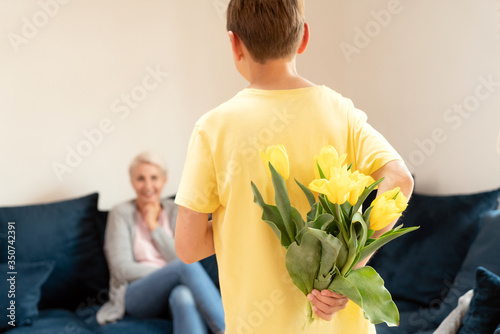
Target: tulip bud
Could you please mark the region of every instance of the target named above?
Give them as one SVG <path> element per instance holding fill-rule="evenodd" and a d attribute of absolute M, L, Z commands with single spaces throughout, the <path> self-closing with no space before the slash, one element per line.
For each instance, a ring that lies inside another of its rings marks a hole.
<path fill-rule="evenodd" d="M 384 228 L 394 220 L 400 217 L 407 206 L 407 198 L 400 192 L 400 188 L 398 187 L 392 190 L 387 191 L 382 194 L 373 201 L 371 205 L 373 207 L 370 216 L 370 229 L 376 231 Z"/>
<path fill-rule="evenodd" d="M 265 152 L 260 150 L 260 155 L 262 160 L 265 164 L 267 168 L 270 162 L 281 176 L 286 180 L 289 178 L 289 162 L 285 147 L 282 145 L 274 145 L 267 148 Z"/>

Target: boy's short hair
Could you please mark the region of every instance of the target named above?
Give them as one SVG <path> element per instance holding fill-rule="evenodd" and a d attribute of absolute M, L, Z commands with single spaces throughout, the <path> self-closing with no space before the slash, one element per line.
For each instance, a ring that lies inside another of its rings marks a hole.
<path fill-rule="evenodd" d="M 236 33 L 249 51 L 254 61 L 263 64 L 270 59 L 292 58 L 296 53 L 302 40 L 304 32 L 304 0 L 230 0 L 227 11 L 227 30 Z"/>

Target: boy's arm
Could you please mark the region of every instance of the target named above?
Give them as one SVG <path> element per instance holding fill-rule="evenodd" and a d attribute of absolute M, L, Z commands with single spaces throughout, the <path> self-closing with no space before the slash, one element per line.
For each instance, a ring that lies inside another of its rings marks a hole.
<path fill-rule="evenodd" d="M 215 250 L 213 240 L 212 221 L 208 221 L 209 214 L 202 213 L 194 211 L 180 205 L 179 207 L 175 232 L 175 250 L 180 260 L 186 263 L 193 263 L 214 254 Z"/>
<path fill-rule="evenodd" d="M 414 182 L 412 176 L 403 161 L 396 160 L 388 163 L 376 171 L 371 175 L 374 180 L 377 180 L 383 177 L 384 181 L 379 186 L 377 192 L 377 196 L 389 190 L 399 187 L 402 193 L 409 199 L 413 191 Z M 384 228 L 375 232 L 372 236 L 372 238 L 377 238 L 394 227 L 398 219 L 396 219 Z M 373 254 L 372 254 L 356 265 L 357 268 L 364 266 L 369 260 Z"/>

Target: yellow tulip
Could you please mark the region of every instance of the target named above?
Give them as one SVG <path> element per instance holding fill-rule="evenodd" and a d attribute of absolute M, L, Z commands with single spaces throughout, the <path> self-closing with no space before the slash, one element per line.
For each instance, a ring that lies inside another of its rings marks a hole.
<path fill-rule="evenodd" d="M 346 153 L 339 157 L 338 153 L 333 146 L 329 145 L 322 148 L 320 154 L 314 158 L 314 171 L 316 179 L 321 179 L 320 174 L 318 168 L 318 164 L 325 175 L 326 179 L 330 179 L 331 173 L 331 168 L 337 168 L 337 169 L 341 167 L 347 155 Z"/>
<path fill-rule="evenodd" d="M 369 184 L 373 183 L 373 179 L 371 177 L 357 171 L 353 172 L 349 171 L 349 176 L 351 180 L 351 191 L 349 192 L 348 201 L 353 207 L 357 202 L 361 194 Z"/>
<path fill-rule="evenodd" d="M 392 190 L 385 192 L 379 196 L 373 201 L 371 206 L 373 207 L 370 216 L 370 229 L 375 230 L 379 230 L 384 228 L 394 220 L 402 215 L 402 212 L 406 209 L 407 205 L 407 199 L 400 191 L 399 187 Z"/>
<path fill-rule="evenodd" d="M 260 155 L 262 160 L 265 164 L 267 169 L 269 161 L 273 166 L 286 181 L 289 177 L 289 162 L 285 147 L 282 145 L 274 145 L 267 148 L 265 152 L 260 149 Z"/>
<path fill-rule="evenodd" d="M 345 165 L 340 168 L 330 168 L 330 179 L 317 179 L 312 181 L 309 185 L 309 189 L 325 195 L 331 203 L 342 204 L 347 201 L 350 192 L 352 187 L 350 178 L 347 170 L 347 166 Z"/>

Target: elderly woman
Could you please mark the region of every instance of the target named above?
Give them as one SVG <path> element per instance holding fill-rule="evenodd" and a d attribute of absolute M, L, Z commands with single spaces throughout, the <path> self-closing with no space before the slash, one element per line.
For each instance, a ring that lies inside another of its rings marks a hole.
<path fill-rule="evenodd" d="M 175 252 L 174 239 L 177 207 L 172 200 L 161 199 L 161 193 L 167 181 L 167 171 L 161 156 L 151 152 L 146 152 L 137 156 L 132 162 L 129 169 L 132 186 L 138 198 L 115 206 L 109 213 L 106 231 L 104 248 L 110 271 L 110 300 L 97 312 L 97 321 L 102 324 L 119 320 L 126 314 L 143 318 L 173 316 L 174 334 L 207 333 L 207 324 L 214 333 L 224 333 L 224 314 L 219 292 L 204 269 L 199 263 L 185 264 L 178 259 Z"/>

